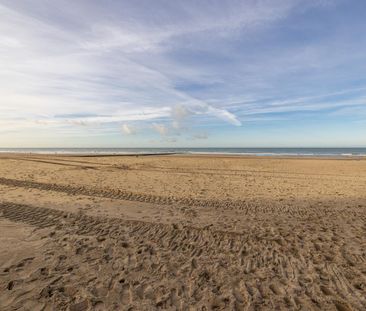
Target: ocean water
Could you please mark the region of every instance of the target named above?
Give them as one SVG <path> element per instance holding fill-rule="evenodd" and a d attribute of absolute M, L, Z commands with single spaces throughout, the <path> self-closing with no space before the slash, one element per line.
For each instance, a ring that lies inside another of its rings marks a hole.
<path fill-rule="evenodd" d="M 366 148 L 0 148 L 0 153 L 12 153 L 57 154 L 97 155 L 111 155 L 146 154 L 213 154 L 244 155 L 267 156 L 315 157 L 362 157 L 366 156 Z"/>

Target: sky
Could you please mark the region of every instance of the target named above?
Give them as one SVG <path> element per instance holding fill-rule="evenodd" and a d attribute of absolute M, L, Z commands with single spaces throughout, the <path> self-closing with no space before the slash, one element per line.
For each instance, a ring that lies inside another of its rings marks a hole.
<path fill-rule="evenodd" d="M 366 147 L 366 2 L 362 0 L 219 0 L 215 1 L 127 0 L 26 1 L 0 0 L 0 147 Z"/>

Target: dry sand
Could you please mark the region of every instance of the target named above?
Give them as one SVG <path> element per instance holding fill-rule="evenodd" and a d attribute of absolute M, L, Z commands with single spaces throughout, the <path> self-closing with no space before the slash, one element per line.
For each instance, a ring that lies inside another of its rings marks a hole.
<path fill-rule="evenodd" d="M 0 310 L 292 310 L 366 310 L 366 159 L 298 159 L 190 156 L 156 156 L 80 157 L 2 154 L 0 158 Z"/>

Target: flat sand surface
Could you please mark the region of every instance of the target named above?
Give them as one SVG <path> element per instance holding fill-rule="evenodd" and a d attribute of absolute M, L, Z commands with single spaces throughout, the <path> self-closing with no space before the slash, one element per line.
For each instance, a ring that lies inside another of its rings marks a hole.
<path fill-rule="evenodd" d="M 326 159 L 199 156 L 131 156 L 95 157 L 10 154 L 1 154 L 0 159 L 0 310 L 340 310 L 366 310 L 366 159 Z"/>

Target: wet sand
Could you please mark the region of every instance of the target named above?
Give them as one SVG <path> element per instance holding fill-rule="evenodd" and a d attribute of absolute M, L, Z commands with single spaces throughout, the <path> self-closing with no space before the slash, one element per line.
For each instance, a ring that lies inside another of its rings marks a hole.
<path fill-rule="evenodd" d="M 91 157 L 1 154 L 0 160 L 0 310 L 283 310 L 366 310 L 366 159 L 335 159 L 193 156 L 180 155 Z"/>

